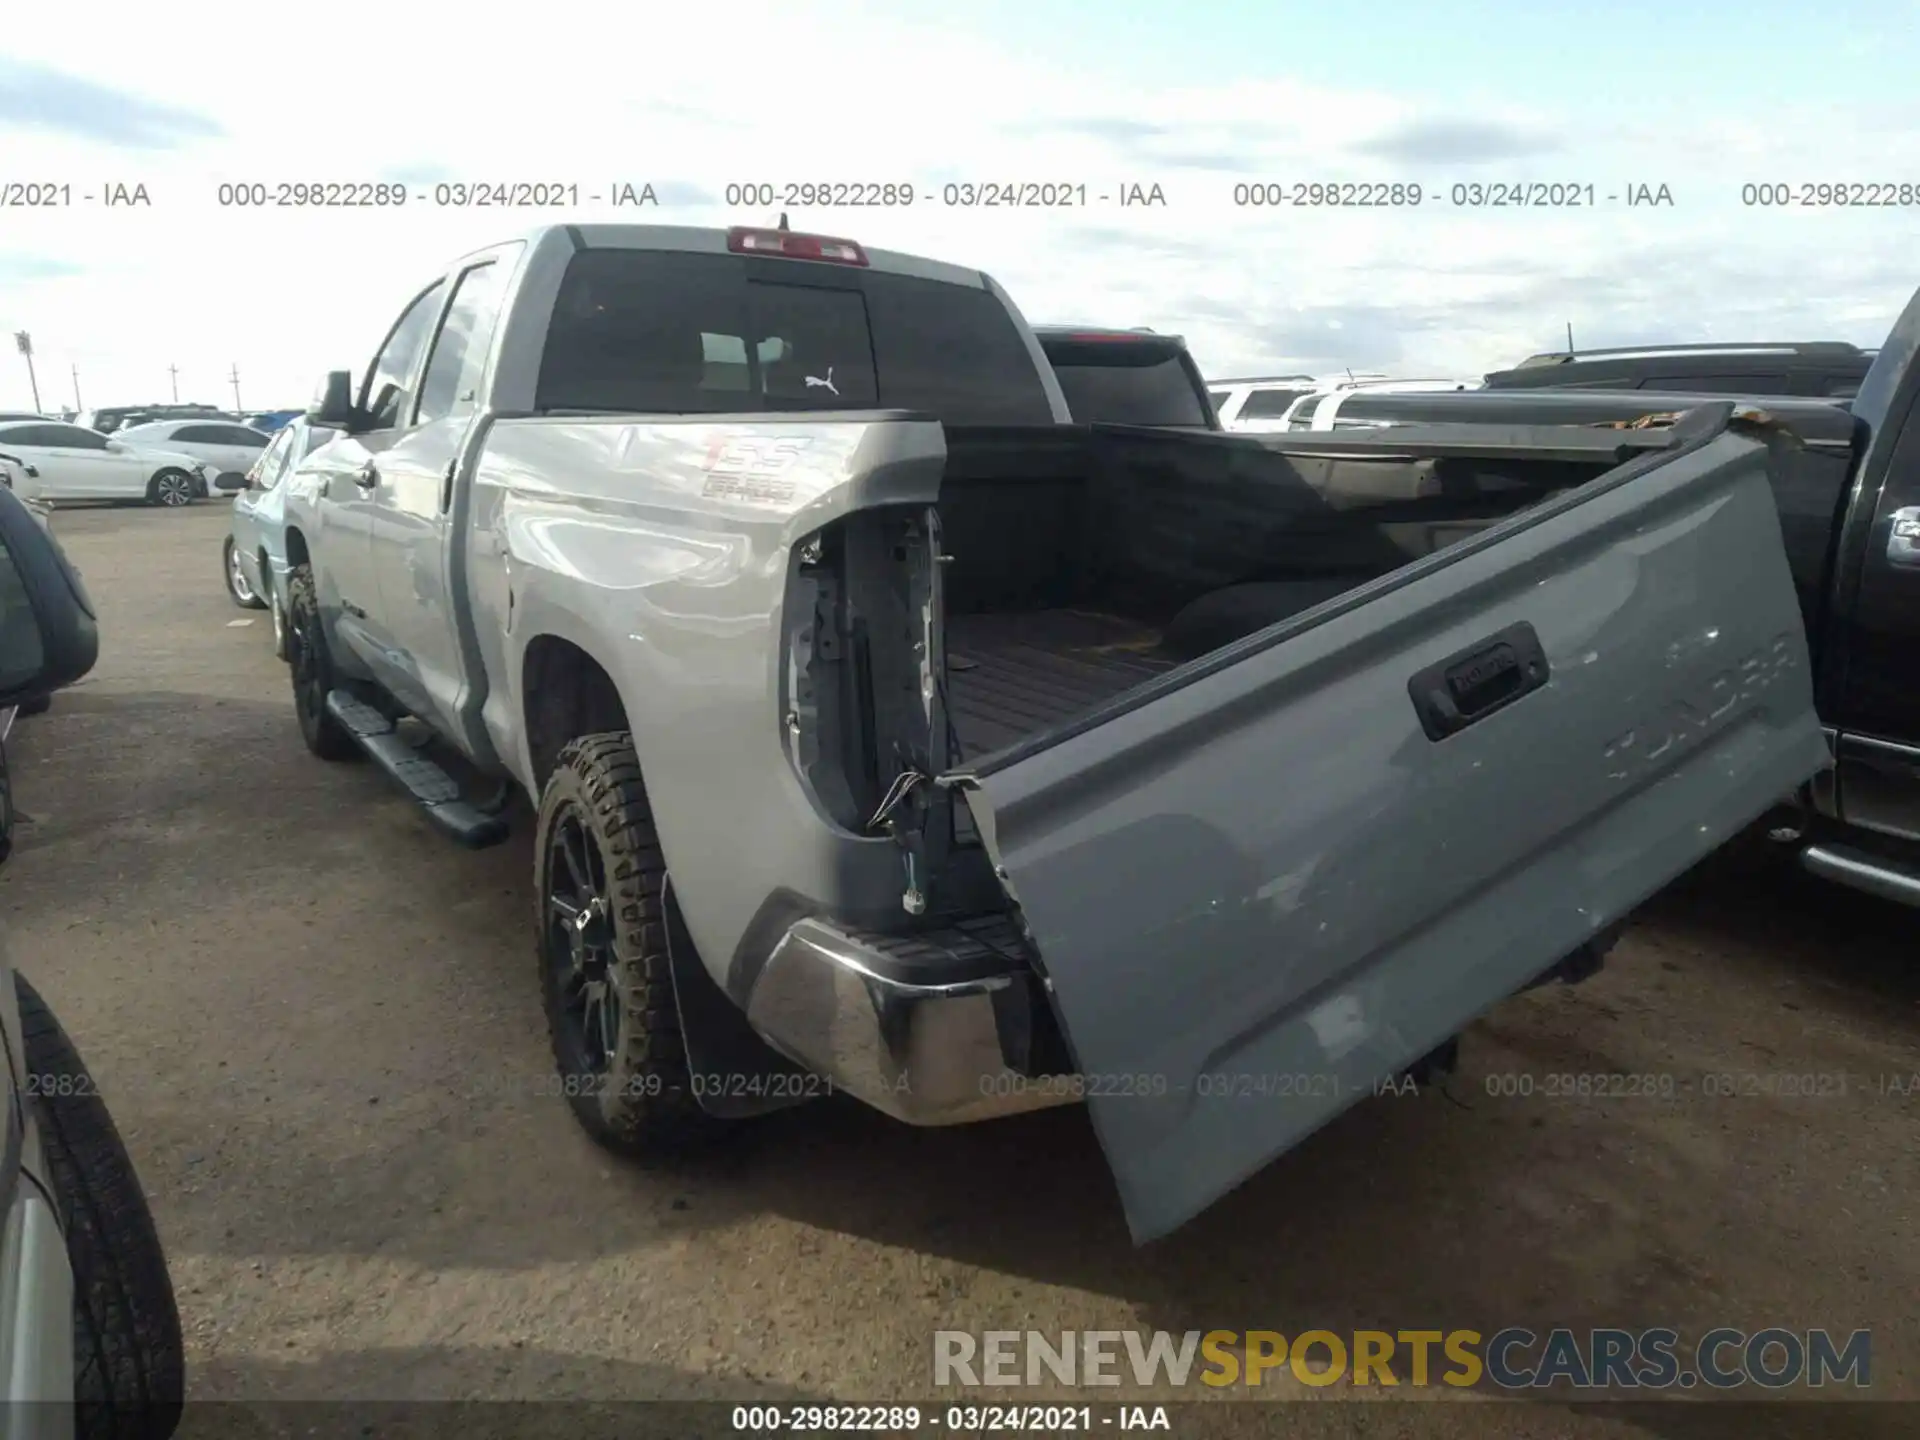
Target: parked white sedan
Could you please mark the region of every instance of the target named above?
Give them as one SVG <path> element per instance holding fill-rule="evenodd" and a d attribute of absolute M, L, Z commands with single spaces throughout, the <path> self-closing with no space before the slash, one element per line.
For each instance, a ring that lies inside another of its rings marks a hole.
<path fill-rule="evenodd" d="M 0 453 L 8 456 L 6 479 L 21 498 L 45 501 L 139 499 L 155 505 L 180 506 L 208 493 L 207 465 L 183 452 L 140 446 L 73 425 L 43 420 L 0 424 Z"/>
<path fill-rule="evenodd" d="M 247 473 L 261 455 L 272 437 L 239 422 L 187 418 L 159 421 L 125 427 L 115 432 L 112 438 L 126 444 L 187 454 L 205 463 L 215 491 L 233 492 L 245 489 Z"/>

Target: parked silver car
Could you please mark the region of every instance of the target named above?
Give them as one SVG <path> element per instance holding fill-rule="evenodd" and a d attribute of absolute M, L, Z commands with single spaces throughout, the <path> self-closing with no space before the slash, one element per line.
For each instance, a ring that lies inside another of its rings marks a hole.
<path fill-rule="evenodd" d="M 0 1156 L 0 1433 L 8 1440 L 166 1440 L 178 1426 L 184 1391 L 184 1359 L 179 1317 L 162 1247 L 139 1180 L 103 1099 L 75 1046 L 35 988 L 17 973 L 0 945 L 0 1037 L 5 1053 L 5 1144 Z M 10 719 L 13 707 L 80 679 L 98 658 L 97 629 L 84 587 L 47 528 L 12 492 L 0 491 L 0 719 Z M 0 749 L 0 862 L 11 851 L 13 827 L 10 774 Z"/>
<path fill-rule="evenodd" d="M 336 438 L 338 431 L 310 424 L 302 417 L 279 429 L 246 474 L 246 487 L 235 495 L 230 533 L 223 545 L 223 572 L 229 597 L 243 609 L 267 609 L 271 612 L 275 655 L 286 658 L 285 596 L 288 567 L 285 540 L 284 494 L 279 481 L 309 454 Z"/>

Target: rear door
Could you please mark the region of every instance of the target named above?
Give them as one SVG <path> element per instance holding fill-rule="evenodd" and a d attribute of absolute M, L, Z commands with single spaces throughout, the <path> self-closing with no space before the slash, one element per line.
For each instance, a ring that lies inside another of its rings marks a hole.
<path fill-rule="evenodd" d="M 41 443 L 47 447 L 43 474 L 50 473 L 59 481 L 59 493 L 74 498 L 135 498 L 144 496 L 147 480 L 160 467 L 148 464 L 129 451 L 111 448 L 113 444 L 104 436 L 81 427 L 60 424 L 43 427 Z"/>
<path fill-rule="evenodd" d="M 389 330 L 365 375 L 358 408 L 369 417 L 369 428 L 329 447 L 316 458 L 323 537 L 315 568 L 323 608 L 337 608 L 336 633 L 390 689 L 403 682 L 403 671 L 395 666 L 379 622 L 379 587 L 373 566 L 371 534 L 377 513 L 381 468 L 387 450 L 403 435 L 412 410 L 427 345 L 443 308 L 447 287 L 444 277 L 416 295 Z"/>
<path fill-rule="evenodd" d="M 1136 1239 L 1168 1232 L 1632 909 L 1828 763 L 1813 705 L 1807 650 L 1760 443 L 1722 429 L 1729 407 L 1710 406 L 1675 428 L 1671 447 L 1150 684 L 1059 739 L 989 757 L 960 785 L 1032 937 Z"/>
<path fill-rule="evenodd" d="M 465 265 L 455 277 L 451 298 L 432 339 L 419 389 L 400 431 L 379 458 L 380 479 L 370 517 L 370 548 L 379 604 L 377 629 L 395 663 L 387 682 L 409 707 L 454 732 L 465 673 L 452 609 L 456 588 L 451 582 L 448 540 L 455 468 L 480 403 L 505 286 L 522 245 L 516 242 Z"/>

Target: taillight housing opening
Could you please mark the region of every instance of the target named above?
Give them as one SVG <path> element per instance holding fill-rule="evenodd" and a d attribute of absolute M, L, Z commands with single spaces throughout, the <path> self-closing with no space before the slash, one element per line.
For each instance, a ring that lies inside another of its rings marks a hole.
<path fill-rule="evenodd" d="M 858 243 L 848 239 L 753 227 L 731 227 L 728 232 L 728 249 L 736 253 L 757 254 L 865 267 L 870 264 L 866 253 Z"/>

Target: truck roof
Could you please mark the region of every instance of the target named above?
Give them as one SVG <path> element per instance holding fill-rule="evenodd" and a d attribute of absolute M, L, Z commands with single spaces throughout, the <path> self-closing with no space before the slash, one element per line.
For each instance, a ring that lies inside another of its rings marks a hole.
<path fill-rule="evenodd" d="M 1662 358 L 1778 355 L 1823 358 L 1834 356 L 1852 357 L 1872 354 L 1846 341 L 1814 341 L 1809 342 L 1698 343 L 1599 348 L 1582 350 L 1538 353 L 1509 368 L 1519 369 L 1603 359 Z"/>

